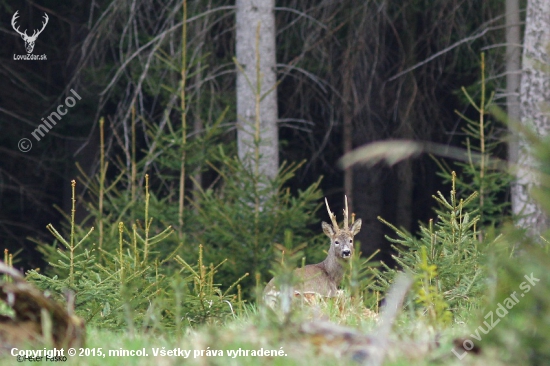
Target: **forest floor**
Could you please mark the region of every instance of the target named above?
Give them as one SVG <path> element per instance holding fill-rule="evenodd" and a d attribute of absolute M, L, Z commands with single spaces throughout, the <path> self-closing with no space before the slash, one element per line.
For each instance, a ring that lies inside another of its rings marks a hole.
<path fill-rule="evenodd" d="M 46 363 L 54 361 L 69 365 L 238 365 L 367 365 L 376 364 L 376 357 L 384 357 L 383 365 L 494 365 L 490 349 L 474 354 L 455 347 L 454 342 L 469 333 L 465 324 L 456 323 L 442 332 L 436 332 L 417 316 L 408 317 L 406 313 L 398 317 L 387 340 L 379 336 L 380 315 L 366 308 L 358 307 L 343 309 L 336 304 L 325 304 L 321 306 L 297 306 L 287 316 L 251 305 L 247 307 L 244 313 L 227 321 L 189 328 L 181 335 L 165 335 L 139 330 L 113 331 L 88 327 L 85 348 L 75 348 L 76 355 L 59 359 L 46 359 L 22 360 L 8 354 L 0 359 L 0 365 L 29 364 Z M 479 350 L 475 344 L 474 352 Z"/>

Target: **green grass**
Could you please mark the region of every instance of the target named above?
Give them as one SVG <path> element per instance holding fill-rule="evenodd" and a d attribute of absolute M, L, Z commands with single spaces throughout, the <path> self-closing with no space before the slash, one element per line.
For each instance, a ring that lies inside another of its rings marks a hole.
<path fill-rule="evenodd" d="M 249 305 L 243 314 L 221 324 L 200 326 L 194 329 L 188 328 L 179 337 L 173 334 L 163 334 L 157 330 L 153 332 L 143 329 L 132 334 L 128 331 L 114 331 L 88 327 L 85 347 L 93 354 L 69 357 L 65 365 L 177 365 L 181 364 L 198 365 L 308 365 L 314 366 L 354 364 L 352 345 L 327 335 L 324 339 L 301 332 L 303 324 L 310 322 L 324 322 L 346 327 L 366 335 L 374 333 L 379 321 L 357 307 L 353 308 L 348 298 L 339 303 L 334 301 L 323 302 L 315 306 L 302 306 L 298 303 L 288 317 Z M 394 325 L 385 365 L 462 365 L 480 361 L 480 357 L 469 355 L 460 362 L 451 352 L 453 338 L 469 333 L 465 324 L 454 324 L 441 333 L 437 333 L 421 318 L 402 313 Z M 108 352 L 120 350 L 145 350 L 146 356 L 114 356 Z M 284 352 L 285 356 L 253 356 L 252 352 L 263 350 Z M 160 350 L 169 351 L 177 349 L 188 352 L 188 356 L 161 356 Z M 0 359 L 0 365 L 14 365 L 15 358 L 9 355 Z M 439 341 L 439 347 L 432 345 L 436 337 Z M 38 363 L 26 361 L 18 364 L 27 365 Z M 156 356 L 154 350 L 159 350 Z"/>

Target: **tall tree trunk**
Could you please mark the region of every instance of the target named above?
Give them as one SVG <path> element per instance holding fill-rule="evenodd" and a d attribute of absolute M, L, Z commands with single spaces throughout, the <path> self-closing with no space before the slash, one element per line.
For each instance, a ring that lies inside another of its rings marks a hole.
<path fill-rule="evenodd" d="M 505 6 L 506 16 L 506 99 L 507 111 L 509 119 L 515 123 L 520 122 L 520 115 L 519 92 L 521 77 L 521 42 L 520 13 L 519 0 L 506 0 Z M 512 129 L 510 135 L 510 139 L 508 143 L 508 160 L 513 164 L 517 164 L 518 152 L 518 148 L 517 133 Z"/>
<path fill-rule="evenodd" d="M 274 0 L 236 0 L 236 51 L 237 61 L 243 69 L 237 73 L 238 156 L 248 166 L 255 169 L 258 174 L 272 179 L 277 175 L 279 154 L 278 149 L 277 108 L 276 79 L 276 65 Z M 259 36 L 256 35 L 259 26 Z"/>
<path fill-rule="evenodd" d="M 352 134 L 353 126 L 353 107 L 355 104 L 352 98 L 352 90 L 354 81 L 352 73 L 354 65 L 350 59 L 351 47 L 348 46 L 343 61 L 343 70 L 342 93 L 343 127 L 343 155 L 344 155 L 352 151 L 353 145 L 353 138 Z M 354 212 L 353 181 L 353 167 L 349 167 L 344 170 L 344 192 L 348 199 L 350 212 Z"/>
<path fill-rule="evenodd" d="M 204 55 L 204 51 L 203 47 L 207 41 L 207 30 L 209 22 L 211 21 L 209 16 L 205 16 L 202 21 L 194 22 L 194 27 L 193 31 L 200 39 L 198 49 L 196 70 L 197 70 L 195 77 L 195 85 L 197 85 L 195 101 L 195 111 L 193 121 L 193 129 L 195 134 L 195 138 L 198 139 L 202 136 L 204 125 L 201 114 L 201 103 L 205 102 L 202 100 L 203 80 L 204 77 L 202 67 L 202 62 Z M 201 191 L 203 187 L 203 176 L 202 171 L 203 167 L 199 164 L 193 173 L 194 182 L 193 187 L 194 194 L 193 197 Z M 197 205 L 199 205 L 199 199 L 194 204 L 195 209 L 198 209 Z M 210 0 L 207 6 L 211 6 Z M 204 147 L 202 147 L 204 152 Z"/>
<path fill-rule="evenodd" d="M 396 221 L 398 225 L 408 231 L 410 231 L 412 227 L 413 209 L 413 193 L 414 187 L 413 182 L 414 178 L 413 171 L 413 165 L 411 160 L 407 159 L 396 166 L 397 171 L 398 185 L 396 208 Z"/>
<path fill-rule="evenodd" d="M 414 178 L 413 169 L 413 165 L 411 159 L 408 159 L 396 165 L 396 170 L 398 181 L 397 190 L 396 213 L 396 221 L 398 225 L 408 231 L 412 228 Z M 417 117 L 413 105 L 416 100 L 418 89 L 414 76 L 410 75 L 403 82 L 402 90 L 403 100 L 397 108 L 400 125 L 397 132 L 399 137 L 406 140 L 412 140 L 415 138 L 414 129 L 417 124 Z M 410 54 L 414 58 L 414 53 L 411 49 Z"/>
<path fill-rule="evenodd" d="M 384 190 L 385 177 L 387 174 L 387 168 L 379 165 L 370 168 L 363 166 L 353 170 L 354 180 L 354 209 L 358 217 L 363 220 L 363 229 L 356 235 L 355 239 L 360 242 L 362 254 L 369 255 L 379 249 L 383 249 L 387 242 L 384 238 L 384 228 L 382 223 L 378 220 L 378 216 L 383 216 L 384 200 L 384 196 L 382 193 Z"/>
<path fill-rule="evenodd" d="M 550 116 L 548 109 L 550 102 L 550 75 L 548 71 L 550 56 L 548 49 L 550 42 L 550 0 L 529 0 L 527 5 L 526 22 L 522 63 L 523 64 L 520 95 L 521 123 L 535 131 L 538 135 L 543 136 L 547 135 L 550 128 Z M 541 209 L 529 195 L 529 191 L 537 182 L 535 161 L 528 143 L 525 138 L 519 138 L 518 162 L 520 167 L 517 177 L 516 183 L 512 190 L 512 207 L 515 214 L 521 215 L 517 222 L 518 226 L 528 229 L 530 233 L 535 235 L 539 234 L 548 227 L 548 219 Z"/>

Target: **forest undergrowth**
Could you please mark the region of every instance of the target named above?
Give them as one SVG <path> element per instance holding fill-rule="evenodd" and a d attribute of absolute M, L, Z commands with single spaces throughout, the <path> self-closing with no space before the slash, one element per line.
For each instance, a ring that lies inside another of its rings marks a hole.
<path fill-rule="evenodd" d="M 550 306 L 548 234 L 535 238 L 514 227 L 500 198 L 512 179 L 494 155 L 494 125 L 501 114 L 486 94 L 483 69 L 481 97 L 477 104 L 465 89 L 465 98 L 480 112 L 477 121 L 465 117 L 465 159 L 452 168 L 440 160 L 441 178 L 449 184 L 449 192 L 434 192 L 434 219 L 420 225 L 419 233 L 409 233 L 380 218 L 396 235 L 387 238 L 392 247 L 395 264 L 377 262 L 376 254 L 365 259 L 356 254 L 345 277 L 342 295 L 329 299 L 297 300 L 286 310 L 264 306 L 260 292 L 272 275 L 289 274 L 297 266 L 321 261 L 328 246 L 315 217 L 322 197 L 318 182 L 302 191 L 292 192 L 284 186 L 302 164 L 283 164 L 275 181 L 268 181 L 243 164 L 220 143 L 213 149 L 193 156 L 194 146 L 185 146 L 190 165 L 199 160 L 214 169 L 219 179 L 209 189 L 192 191 L 183 209 L 166 206 L 163 196 L 155 193 L 154 184 L 163 184 L 178 167 L 166 160 L 162 179 L 135 173 L 149 157 L 133 160 L 132 167 L 117 166 L 115 175 L 105 161 L 103 141 L 100 169 L 96 177 L 80 176 L 80 182 L 88 189 L 88 197 L 76 197 L 76 181 L 72 182 L 72 209 L 63 228 L 48 227 L 54 238 L 51 243 L 37 242 L 49 266 L 44 270 L 28 270 L 25 279 L 64 305 L 72 292 L 74 301 L 66 305 L 86 322 L 86 349 L 67 359 L 68 364 L 104 365 L 179 364 L 184 360 L 192 364 L 281 365 L 318 365 L 353 364 L 378 365 L 543 364 L 550 360 Z M 550 164 L 550 142 L 543 139 L 534 144 L 540 164 Z M 537 196 L 543 207 L 550 207 L 549 177 L 543 174 Z M 219 123 L 214 123 L 210 133 L 195 144 L 220 140 Z M 89 216 L 81 224 L 75 221 L 78 200 L 82 200 Z M 159 150 L 168 149 L 174 141 L 158 136 Z M 0 359 L 0 364 L 14 364 L 12 355 Z M 171 225 L 173 216 L 180 219 Z"/>

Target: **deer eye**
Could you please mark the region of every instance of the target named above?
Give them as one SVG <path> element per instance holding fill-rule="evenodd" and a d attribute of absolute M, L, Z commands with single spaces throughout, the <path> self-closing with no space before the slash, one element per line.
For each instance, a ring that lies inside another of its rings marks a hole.
<path fill-rule="evenodd" d="M 335 241 L 335 244 L 338 245 L 339 245 L 339 241 Z"/>
<path fill-rule="evenodd" d="M 351 238 L 349 241 L 350 244 L 353 242 Z"/>

